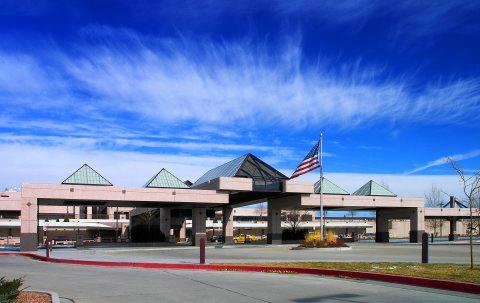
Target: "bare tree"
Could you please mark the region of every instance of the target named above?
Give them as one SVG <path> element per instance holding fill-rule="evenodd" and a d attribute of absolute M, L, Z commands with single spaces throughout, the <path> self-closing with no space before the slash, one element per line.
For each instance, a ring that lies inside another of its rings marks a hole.
<path fill-rule="evenodd" d="M 142 223 L 144 223 L 147 227 L 147 237 L 150 241 L 151 239 L 151 228 L 153 223 L 157 220 L 158 220 L 158 209 L 149 209 L 139 215 L 138 216 L 138 217 Z"/>
<path fill-rule="evenodd" d="M 470 263 L 472 270 L 474 265 L 473 256 L 473 238 L 474 230 L 479 226 L 475 227 L 474 224 L 476 223 L 473 218 L 474 210 L 478 211 L 478 193 L 480 189 L 480 171 L 475 172 L 470 175 L 466 175 L 462 167 L 461 167 L 451 158 L 446 159 L 451 165 L 458 175 L 461 181 L 464 193 L 468 204 L 469 212 L 469 224 L 467 232 L 469 236 L 470 252 Z"/>
<path fill-rule="evenodd" d="M 282 221 L 286 222 L 289 226 L 293 233 L 296 233 L 298 229 L 303 221 L 306 221 L 307 214 L 303 211 L 296 209 L 292 210 L 290 210 L 282 213 Z"/>
<path fill-rule="evenodd" d="M 262 202 L 256 205 L 256 212 L 258 216 L 258 217 L 257 221 L 262 222 L 266 216 L 267 214 L 267 206 L 266 202 Z M 262 227 L 261 232 L 262 237 L 264 234 L 265 236 L 265 231 Z"/>
<path fill-rule="evenodd" d="M 256 221 L 263 221 L 264 217 L 266 214 L 266 202 L 260 202 L 262 203 L 258 203 L 256 207 L 256 213 L 258 216 L 258 220 Z"/>
<path fill-rule="evenodd" d="M 443 191 L 434 185 L 432 185 L 430 192 L 425 195 L 425 206 L 428 207 L 440 207 L 440 209 L 443 205 L 442 201 L 442 197 Z M 433 232 L 434 236 L 438 236 L 438 230 L 440 230 L 440 236 L 441 236 L 443 225 L 443 219 L 430 219 L 425 222 Z"/>

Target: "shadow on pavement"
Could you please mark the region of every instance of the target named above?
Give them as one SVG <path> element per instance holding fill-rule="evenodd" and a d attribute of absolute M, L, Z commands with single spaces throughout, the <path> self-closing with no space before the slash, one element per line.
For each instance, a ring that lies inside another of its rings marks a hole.
<path fill-rule="evenodd" d="M 355 300 L 355 298 L 362 297 L 360 296 L 362 295 L 345 293 L 346 294 L 337 294 L 333 295 L 319 296 L 303 298 L 294 299 L 293 302 L 307 303 L 308 302 L 321 302 L 327 300 L 333 300 L 343 302 L 364 303 L 368 303 L 368 301 Z"/>

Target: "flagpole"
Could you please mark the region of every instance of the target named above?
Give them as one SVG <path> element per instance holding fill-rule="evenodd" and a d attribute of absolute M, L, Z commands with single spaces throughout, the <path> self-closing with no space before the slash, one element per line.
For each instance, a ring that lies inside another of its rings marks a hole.
<path fill-rule="evenodd" d="M 324 239 L 324 225 L 323 206 L 323 162 L 322 164 L 323 158 L 322 160 L 323 153 L 322 148 L 323 150 L 323 133 L 320 133 L 320 145 L 319 152 L 320 172 L 320 231 L 322 239 Z"/>

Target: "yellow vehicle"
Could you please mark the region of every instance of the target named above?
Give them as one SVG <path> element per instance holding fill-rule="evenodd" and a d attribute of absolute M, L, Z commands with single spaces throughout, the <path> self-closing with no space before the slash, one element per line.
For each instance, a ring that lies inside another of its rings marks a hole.
<path fill-rule="evenodd" d="M 253 235 L 249 235 L 241 234 L 233 238 L 234 243 L 239 244 L 241 244 L 253 242 L 257 241 L 257 237 Z"/>
<path fill-rule="evenodd" d="M 237 236 L 236 235 L 233 239 L 233 242 L 236 244 L 244 244 L 246 241 L 246 235 L 242 234 L 241 234 Z"/>

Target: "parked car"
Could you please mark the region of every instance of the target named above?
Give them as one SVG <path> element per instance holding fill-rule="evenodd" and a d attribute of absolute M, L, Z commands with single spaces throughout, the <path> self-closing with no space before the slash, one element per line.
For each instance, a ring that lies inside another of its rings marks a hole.
<path fill-rule="evenodd" d="M 240 234 L 240 235 L 234 237 L 233 239 L 234 243 L 239 244 L 243 244 L 249 242 L 249 238 L 244 234 Z"/>
<path fill-rule="evenodd" d="M 223 242 L 224 240 L 223 235 L 213 235 L 210 240 L 212 242 Z"/>
<path fill-rule="evenodd" d="M 258 240 L 256 236 L 253 235 L 249 235 L 241 234 L 233 238 L 234 243 L 236 243 L 240 244 L 254 242 Z"/>

